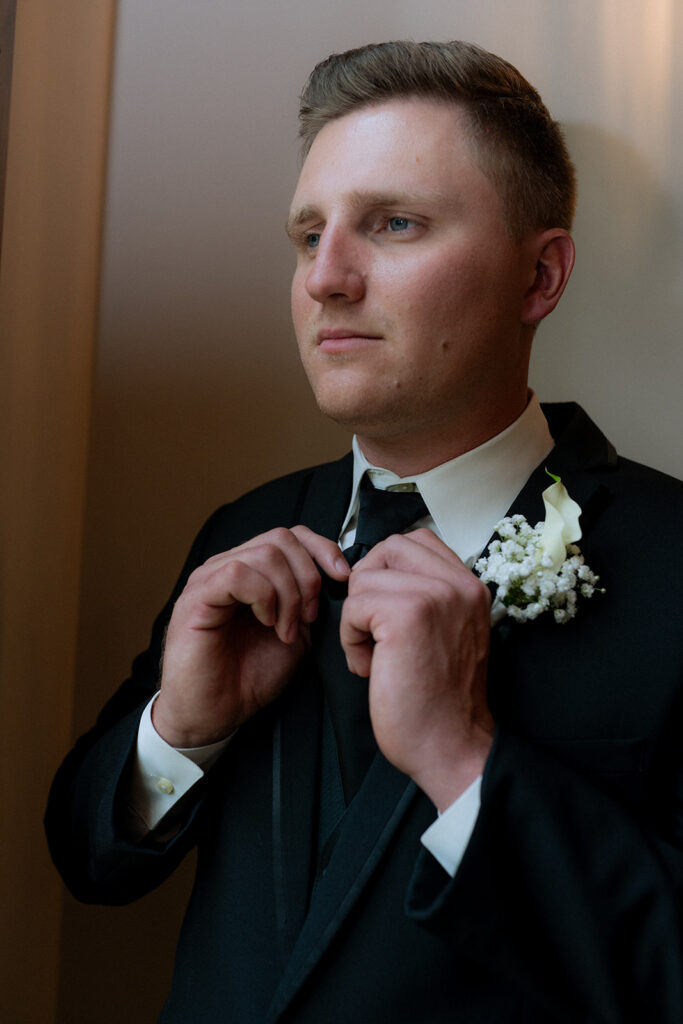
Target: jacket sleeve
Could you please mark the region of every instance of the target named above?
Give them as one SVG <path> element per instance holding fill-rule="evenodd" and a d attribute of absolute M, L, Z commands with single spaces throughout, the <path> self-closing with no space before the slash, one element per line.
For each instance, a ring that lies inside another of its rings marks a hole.
<path fill-rule="evenodd" d="M 58 770 L 50 791 L 45 818 L 45 828 L 53 861 L 73 895 L 82 901 L 121 904 L 137 898 L 159 884 L 172 872 L 194 841 L 195 824 L 206 790 L 204 783 L 200 781 L 188 795 L 182 818 L 183 823 L 172 840 L 164 844 L 156 844 L 152 841 L 137 843 L 129 839 L 122 827 L 129 767 L 134 756 L 138 726 L 143 709 L 158 687 L 164 636 L 174 604 L 192 571 L 206 559 L 216 546 L 217 525 L 223 516 L 219 509 L 205 525 L 195 540 L 178 581 L 169 600 L 154 623 L 149 648 L 135 659 L 130 676 L 105 706 L 92 729 L 79 739 Z"/>
<path fill-rule="evenodd" d="M 191 846 L 196 842 L 207 797 L 220 787 L 218 765 L 181 800 L 178 832 L 167 843 L 157 843 L 151 838 L 139 843 L 130 840 L 121 825 L 125 819 L 124 804 L 128 791 L 128 773 L 134 753 L 139 722 L 142 712 L 159 685 L 164 638 L 174 605 L 192 572 L 211 556 L 231 548 L 277 526 L 288 527 L 300 520 L 300 510 L 314 470 L 298 471 L 257 488 L 213 513 L 197 536 L 169 600 L 154 623 L 148 649 L 134 660 L 131 674 L 105 706 L 92 729 L 81 737 L 58 770 L 49 795 L 45 823 L 51 855 L 61 875 L 75 897 L 83 901 L 119 904 L 132 901 L 161 883 L 172 872 Z M 229 748 L 238 757 L 240 744 L 234 743 Z M 231 763 L 229 753 L 220 761 Z"/>
<path fill-rule="evenodd" d="M 651 1021 L 661 1024 L 678 1024 L 683 1018 L 683 940 L 682 935 L 683 851 L 683 784 L 679 717 L 670 732 L 670 744 L 661 760 L 662 775 L 647 821 L 552 751 L 500 729 L 483 780 L 481 813 L 456 876 L 450 880 L 426 852 L 420 855 L 407 897 L 407 913 L 441 938 L 521 987 L 530 1002 L 530 1021 L 576 1024 L 621 1024 Z"/>
<path fill-rule="evenodd" d="M 426 852 L 420 856 L 408 894 L 407 913 L 457 949 L 520 987 L 530 1006 L 528 1020 L 534 1024 L 679 1024 L 683 1019 L 683 623 L 683 563 L 679 541 L 683 494 L 680 483 L 621 459 L 615 467 L 584 474 L 562 471 L 577 489 L 584 487 L 583 507 L 594 510 L 583 522 L 581 548 L 588 564 L 599 572 L 606 593 L 594 597 L 568 626 L 557 626 L 549 616 L 521 626 L 506 619 L 493 634 L 489 670 L 489 702 L 499 730 L 483 777 L 481 812 L 455 877 L 450 880 Z"/>

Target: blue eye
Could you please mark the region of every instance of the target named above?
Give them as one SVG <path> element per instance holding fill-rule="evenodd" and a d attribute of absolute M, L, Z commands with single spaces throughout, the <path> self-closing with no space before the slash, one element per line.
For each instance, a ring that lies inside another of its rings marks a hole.
<path fill-rule="evenodd" d="M 411 222 L 405 217 L 396 216 L 389 218 L 388 223 L 389 230 L 393 232 L 405 231 L 409 227 Z"/>
<path fill-rule="evenodd" d="M 305 237 L 306 246 L 310 249 L 314 249 L 318 247 L 321 237 L 321 233 L 317 232 L 308 232 Z"/>

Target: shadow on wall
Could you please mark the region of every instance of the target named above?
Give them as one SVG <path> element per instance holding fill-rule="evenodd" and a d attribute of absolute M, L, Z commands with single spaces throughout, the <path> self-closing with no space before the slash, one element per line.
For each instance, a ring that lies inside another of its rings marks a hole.
<path fill-rule="evenodd" d="M 683 347 L 680 342 L 682 252 L 677 242 L 681 237 L 681 215 L 642 153 L 612 134 L 584 125 L 567 126 L 567 140 L 578 170 L 579 200 L 574 234 L 577 246 L 577 260 L 573 278 L 558 310 L 539 332 L 532 361 L 532 383 L 544 399 L 579 398 L 623 454 L 676 475 L 683 475 L 683 459 L 679 440 L 681 432 L 680 382 L 683 377 Z"/>

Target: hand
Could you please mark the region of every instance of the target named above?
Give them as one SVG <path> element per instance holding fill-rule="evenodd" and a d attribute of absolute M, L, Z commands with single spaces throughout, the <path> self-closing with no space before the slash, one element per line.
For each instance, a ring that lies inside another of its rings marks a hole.
<path fill-rule="evenodd" d="M 486 700 L 486 673 L 490 640 L 490 592 L 446 545 L 427 530 L 422 529 L 406 535 L 394 536 L 376 546 L 353 568 L 349 581 L 349 594 L 342 611 L 340 634 L 350 671 L 369 678 L 370 715 L 377 743 L 388 760 L 414 779 L 440 810 L 446 809 L 481 773 L 492 744 L 494 726 Z"/>
<path fill-rule="evenodd" d="M 317 614 L 320 577 L 317 566 L 334 579 L 345 580 L 350 570 L 337 545 L 300 525 L 291 529 L 279 528 L 258 536 L 237 547 L 210 558 L 191 575 L 174 608 L 166 636 L 160 693 L 152 709 L 153 724 L 164 740 L 176 747 L 201 746 L 225 737 L 282 691 L 310 644 L 309 628 Z"/>

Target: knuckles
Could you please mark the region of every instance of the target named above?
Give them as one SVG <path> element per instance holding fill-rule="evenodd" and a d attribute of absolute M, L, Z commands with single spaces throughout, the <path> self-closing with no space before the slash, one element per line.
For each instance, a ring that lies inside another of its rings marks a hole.
<path fill-rule="evenodd" d="M 293 535 L 293 531 L 285 527 L 276 527 L 266 533 L 266 534 L 261 535 L 263 539 L 267 538 L 279 548 L 283 546 L 291 543 Z"/>

